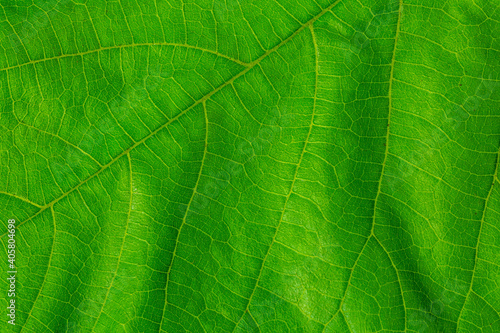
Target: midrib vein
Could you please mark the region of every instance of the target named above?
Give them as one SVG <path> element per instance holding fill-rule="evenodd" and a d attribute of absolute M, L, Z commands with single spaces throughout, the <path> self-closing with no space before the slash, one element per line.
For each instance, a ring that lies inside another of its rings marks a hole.
<path fill-rule="evenodd" d="M 232 84 L 235 80 L 244 75 L 270 55 L 284 45 L 302 31 L 313 23 L 340 2 L 342 0 L 337 0 L 322 11 L 317 15 L 303 25 L 288 37 L 266 52 L 261 56 L 247 65 L 245 69 L 240 72 L 227 81 L 198 100 L 186 109 L 146 136 L 132 145 L 103 166 L 96 172 L 62 195 L 45 205 L 41 206 L 37 214 L 52 206 L 59 201 L 90 180 L 97 176 L 109 167 L 120 158 L 128 153 L 143 143 L 176 120 L 201 103 L 207 100 L 216 93 L 228 85 Z M 120 48 L 124 46 L 115 46 L 113 47 L 103 48 L 77 54 L 59 56 L 50 59 L 55 59 L 78 55 L 82 55 L 107 49 Z M 180 44 L 171 44 L 152 43 L 148 44 L 135 44 L 132 46 L 149 45 L 176 45 L 180 46 Z M 31 217 L 18 224 L 18 228 L 31 219 Z M 12 68 L 18 67 L 20 66 L 15 66 L 8 68 L 0 69 L 0 71 Z M 44 61 L 49 59 L 32 61 L 31 63 Z M 0 238 L 4 237 L 8 233 L 2 233 Z"/>

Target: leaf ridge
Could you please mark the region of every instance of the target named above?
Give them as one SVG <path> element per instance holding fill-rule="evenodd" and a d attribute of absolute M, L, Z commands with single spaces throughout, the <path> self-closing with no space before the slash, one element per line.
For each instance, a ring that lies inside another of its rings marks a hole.
<path fill-rule="evenodd" d="M 43 208 L 43 206 L 39 205 L 39 204 L 29 200 L 29 199 L 19 196 L 15 194 L 10 193 L 2 191 L 0 191 L 0 194 L 6 195 L 23 201 L 32 205 L 38 208 Z"/>
<path fill-rule="evenodd" d="M 118 258 L 115 271 L 112 279 L 106 292 L 102 305 L 101 309 L 97 318 L 96 319 L 94 324 L 91 330 L 93 331 L 99 320 L 103 312 L 111 289 L 116 278 L 121 261 L 121 258 L 123 253 L 123 249 L 125 244 L 125 240 L 127 237 L 130 220 L 130 216 L 132 208 L 133 186 L 133 181 L 132 164 L 130 152 L 126 154 L 128 162 L 129 170 L 129 187 L 130 193 L 129 208 L 127 214 L 125 229 L 123 240 L 121 244 Z"/>
<path fill-rule="evenodd" d="M 56 236 L 56 220 L 55 213 L 53 209 L 53 207 L 50 207 L 51 211 L 51 214 L 53 222 L 54 229 L 53 233 L 53 237 L 51 246 L 50 255 L 47 267 L 44 278 L 43 277 L 42 283 L 38 291 L 35 299 L 24 324 L 21 329 L 24 329 L 26 322 L 27 324 L 29 319 L 32 315 L 32 312 L 41 294 L 46 281 L 47 276 L 50 268 L 53 256 Z M 37 213 L 35 216 L 38 215 Z"/>
<path fill-rule="evenodd" d="M 43 130 L 31 125 L 25 123 L 19 120 L 19 124 L 11 130 L 14 131 L 19 125 L 23 125 L 29 128 L 31 128 L 40 132 L 51 136 L 60 140 L 66 144 L 76 149 L 86 156 L 88 157 L 95 163 L 102 168 L 102 164 L 98 161 L 92 156 L 88 153 L 86 152 L 78 146 L 73 144 L 60 136 L 57 134 L 51 133 L 47 131 Z"/>
<path fill-rule="evenodd" d="M 468 290 L 457 320 L 457 331 L 460 324 L 461 317 L 466 304 L 471 292 L 475 292 L 472 289 L 474 281 L 476 269 L 478 258 L 478 250 L 480 242 L 481 234 L 483 226 L 485 222 L 485 218 L 489 200 L 493 192 L 494 186 L 498 176 L 499 163 L 500 157 L 500 148 L 496 157 L 495 168 L 492 179 L 492 183 L 489 191 L 487 196 L 485 200 L 483 212 L 481 219 L 479 231 L 475 248 L 474 265 L 472 271 L 472 275 Z"/>
<path fill-rule="evenodd" d="M 341 302 L 337 311 L 332 317 L 330 321 L 340 312 L 346 297 L 354 271 L 364 250 L 369 241 L 373 236 L 387 254 L 396 272 L 399 286 L 403 300 L 403 305 L 404 303 L 404 298 L 402 294 L 402 288 L 398 270 L 394 264 L 389 254 L 389 253 L 375 235 L 374 230 L 378 200 L 381 193 L 381 186 L 383 178 L 388 155 L 389 155 L 389 150 L 390 124 L 392 107 L 392 94 L 394 78 L 394 72 L 397 44 L 399 38 L 401 15 L 403 8 L 403 0 L 399 0 L 398 17 L 396 27 L 394 47 L 390 67 L 390 74 L 388 92 L 388 99 L 389 103 L 388 108 L 387 127 L 384 158 L 382 164 L 382 168 L 378 184 L 377 193 L 374 200 L 373 215 L 370 232 L 357 257 L 351 270 Z M 406 306 L 404 304 L 405 311 L 405 329 L 406 327 Z"/>
<path fill-rule="evenodd" d="M 69 54 L 64 54 L 57 56 L 52 57 L 33 60 L 16 65 L 0 68 L 0 72 L 17 68 L 22 67 L 28 65 L 32 65 L 43 62 L 65 58 L 80 56 L 108 50 L 128 48 L 146 46 L 170 46 L 181 47 L 198 50 L 216 55 L 224 58 L 239 64 L 243 66 L 249 66 L 249 63 L 244 62 L 226 55 L 219 52 L 200 47 L 187 44 L 171 43 L 163 43 L 135 43 L 103 47 L 91 50 Z"/>
<path fill-rule="evenodd" d="M 176 256 L 179 243 L 179 239 L 183 228 L 186 224 L 187 217 L 194 198 L 197 192 L 198 186 L 199 185 L 206 157 L 208 148 L 208 125 L 209 125 L 205 100 L 202 104 L 205 122 L 205 136 L 203 157 L 202 157 L 200 169 L 198 173 L 198 177 L 196 182 L 190 199 L 187 205 L 182 222 L 179 228 L 175 241 L 174 249 L 172 254 L 172 258 L 169 265 L 167 272 L 167 278 L 165 286 L 165 300 L 162 313 L 162 318 L 160 324 L 160 331 L 165 317 L 165 313 L 167 306 L 167 295 L 170 278 L 171 271 Z"/>
<path fill-rule="evenodd" d="M 285 201 L 280 217 L 270 244 L 266 253 L 263 259 L 256 281 L 255 285 L 251 293 L 245 309 L 241 316 L 237 322 L 233 332 L 236 330 L 240 322 L 244 316 L 249 310 L 250 305 L 255 292 L 259 286 L 261 275 L 264 269 L 264 266 L 269 254 L 272 247 L 275 242 L 278 232 L 284 216 L 284 214 L 287 209 L 287 204 L 292 193 L 302 161 L 314 123 L 315 112 L 316 110 L 317 92 L 318 70 L 318 53 L 319 53 L 315 35 L 312 25 L 309 25 L 310 32 L 312 37 L 315 53 L 316 79 L 314 100 L 312 113 L 308 132 L 295 170 L 291 186 L 287 195 Z"/>

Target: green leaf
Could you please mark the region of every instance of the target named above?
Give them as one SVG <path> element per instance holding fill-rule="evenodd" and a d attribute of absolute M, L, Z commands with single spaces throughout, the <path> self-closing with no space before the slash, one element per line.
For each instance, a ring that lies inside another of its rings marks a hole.
<path fill-rule="evenodd" d="M 253 0 L 58 1 L 0 0 L 0 232 L 3 249 L 0 305 L 4 312 L 0 330 L 4 332 L 500 332 L 500 184 L 498 176 L 500 129 L 500 10 L 499 1 L 343 0 Z M 16 219 L 16 326 L 7 323 L 8 289 L 8 219 Z"/>

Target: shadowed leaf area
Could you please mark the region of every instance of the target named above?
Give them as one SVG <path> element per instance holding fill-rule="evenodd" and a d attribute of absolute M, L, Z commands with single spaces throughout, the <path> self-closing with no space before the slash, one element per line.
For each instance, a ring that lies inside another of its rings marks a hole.
<path fill-rule="evenodd" d="M 500 332 L 500 185 L 498 173 L 500 134 L 500 2 L 484 0 L 250 0 L 86 0 L 0 0 L 0 239 L 2 246 L 0 292 L 1 332 L 91 332 L 114 333 L 143 332 L 228 332 L 233 333 L 332 332 Z M 16 326 L 8 323 L 8 220 L 16 219 Z"/>

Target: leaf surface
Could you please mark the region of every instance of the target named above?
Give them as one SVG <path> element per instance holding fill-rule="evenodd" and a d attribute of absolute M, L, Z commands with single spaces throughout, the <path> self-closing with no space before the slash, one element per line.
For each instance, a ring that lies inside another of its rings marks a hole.
<path fill-rule="evenodd" d="M 450 1 L 443 3 L 413 0 L 265 1 L 59 1 L 1 1 L 0 6 L 0 176 L 1 239 L 5 255 L 1 268 L 7 273 L 7 219 L 16 219 L 16 327 L 2 321 L 0 331 L 33 332 L 500 332 L 500 184 L 498 176 L 500 129 L 500 6 L 494 1 Z M 0 304 L 6 309 L 8 284 L 3 278 Z"/>

